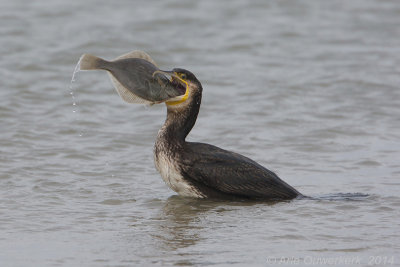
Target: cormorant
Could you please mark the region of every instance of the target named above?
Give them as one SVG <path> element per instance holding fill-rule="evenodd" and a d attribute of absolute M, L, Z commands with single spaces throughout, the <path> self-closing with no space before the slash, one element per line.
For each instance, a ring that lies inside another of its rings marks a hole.
<path fill-rule="evenodd" d="M 276 174 L 250 159 L 239 154 L 225 150 L 209 144 L 193 142 L 189 142 L 185 140 L 195 123 L 199 112 L 202 95 L 202 85 L 192 72 L 184 69 L 176 68 L 169 72 L 163 72 L 172 76 L 172 81 L 179 89 L 186 88 L 185 94 L 179 100 L 167 101 L 167 117 L 165 123 L 159 131 L 155 144 L 154 151 L 155 166 L 168 186 L 180 195 L 199 198 L 239 198 L 273 200 L 294 199 L 302 194 L 279 178 Z"/>
<path fill-rule="evenodd" d="M 167 118 L 157 137 L 154 150 L 155 166 L 168 186 L 180 195 L 201 198 L 240 198 L 274 200 L 291 199 L 301 196 L 299 192 L 283 181 L 273 172 L 265 168 L 247 157 L 208 144 L 189 142 L 185 140 L 195 123 L 200 108 L 202 93 L 202 85 L 190 71 L 178 68 L 168 72 L 159 70 L 156 64 L 147 53 L 140 51 L 133 51 L 118 57 L 112 61 L 108 61 L 89 54 L 82 55 L 78 64 L 80 70 L 95 70 L 100 69 L 108 71 L 115 88 L 123 100 L 129 103 L 145 103 L 150 105 L 165 102 L 167 106 Z M 171 76 L 170 80 L 164 75 Z"/>

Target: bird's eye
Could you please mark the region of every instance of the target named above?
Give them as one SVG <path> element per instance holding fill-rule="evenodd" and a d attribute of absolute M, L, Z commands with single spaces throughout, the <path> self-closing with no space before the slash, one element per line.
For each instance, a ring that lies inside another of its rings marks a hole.
<path fill-rule="evenodd" d="M 186 74 L 182 74 L 184 73 L 180 74 L 180 78 L 184 80 L 186 80 L 187 76 L 186 78 Z"/>

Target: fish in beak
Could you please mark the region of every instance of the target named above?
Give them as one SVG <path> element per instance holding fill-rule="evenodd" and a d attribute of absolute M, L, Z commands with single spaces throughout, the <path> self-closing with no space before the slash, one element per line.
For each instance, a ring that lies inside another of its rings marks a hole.
<path fill-rule="evenodd" d="M 123 100 L 129 103 L 155 104 L 170 101 L 175 101 L 185 95 L 186 91 L 187 85 L 182 84 L 182 80 L 176 74 L 166 71 L 159 70 L 156 64 L 147 53 L 140 51 L 134 51 L 121 56 L 112 61 L 108 61 L 98 57 L 88 54 L 82 55 L 79 62 L 80 70 L 106 70 L 115 88 Z"/>

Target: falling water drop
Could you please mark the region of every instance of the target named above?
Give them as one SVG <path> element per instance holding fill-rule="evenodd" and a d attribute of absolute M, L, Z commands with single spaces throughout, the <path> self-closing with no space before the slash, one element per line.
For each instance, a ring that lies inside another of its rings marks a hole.
<path fill-rule="evenodd" d="M 82 56 L 78 61 L 76 66 L 75 67 L 72 77 L 71 82 L 71 86 L 72 88 L 72 83 L 75 82 L 75 78 L 76 72 L 77 74 L 80 70 L 80 66 L 82 58 Z"/>
<path fill-rule="evenodd" d="M 70 90 L 70 94 L 71 96 L 73 109 L 72 112 L 73 113 L 77 116 L 79 112 L 78 111 L 78 107 L 75 96 L 74 91 L 73 84 L 76 80 L 76 75 L 80 70 L 81 58 L 80 58 L 76 65 L 73 73 L 72 76 L 69 88 Z M 81 137 L 83 136 L 83 132 L 80 131 L 78 135 Z M 79 118 L 75 117 L 74 119 L 75 121 Z"/>

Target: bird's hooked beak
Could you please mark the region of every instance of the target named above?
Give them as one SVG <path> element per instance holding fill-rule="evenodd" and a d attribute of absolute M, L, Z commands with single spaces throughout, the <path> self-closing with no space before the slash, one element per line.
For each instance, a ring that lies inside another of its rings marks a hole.
<path fill-rule="evenodd" d="M 167 100 L 166 103 L 168 105 L 176 105 L 182 103 L 187 100 L 187 99 L 189 95 L 189 87 L 187 81 L 186 81 L 179 77 L 178 73 L 173 71 L 168 71 L 158 70 L 153 73 L 153 78 L 155 74 L 163 74 L 171 77 L 170 80 L 171 85 L 182 92 L 182 95 L 178 96 L 172 98 Z"/>

